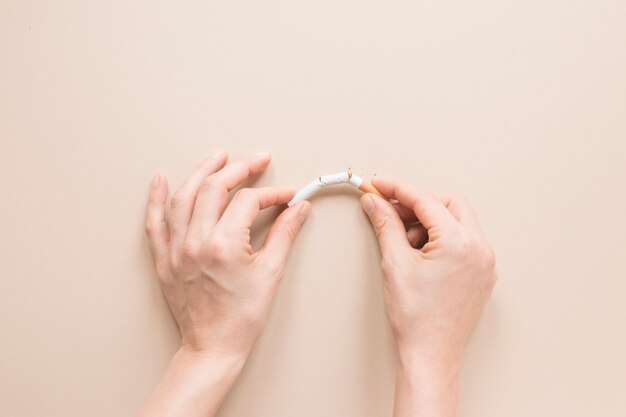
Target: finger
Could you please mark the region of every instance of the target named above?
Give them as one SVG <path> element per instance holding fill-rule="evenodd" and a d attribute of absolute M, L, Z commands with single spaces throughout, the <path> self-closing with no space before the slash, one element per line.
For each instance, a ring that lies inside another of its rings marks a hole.
<path fill-rule="evenodd" d="M 471 226 L 479 226 L 478 221 L 472 208 L 464 197 L 454 194 L 442 194 L 436 196 L 441 202 L 451 213 L 457 221 L 469 224 L 471 223 Z M 418 221 L 416 215 L 412 210 L 405 207 L 399 203 L 392 203 L 392 204 L 405 224 L 414 223 Z"/>
<path fill-rule="evenodd" d="M 161 264 L 168 259 L 169 241 L 169 232 L 166 220 L 166 210 L 165 206 L 168 192 L 168 186 L 166 178 L 160 174 L 156 174 L 152 181 L 146 211 L 146 222 L 145 227 L 151 252 L 156 265 Z"/>
<path fill-rule="evenodd" d="M 270 229 L 266 238 L 263 246 L 259 253 L 259 261 L 269 266 L 270 270 L 280 270 L 286 262 L 291 249 L 304 221 L 308 218 L 310 212 L 311 202 L 304 200 L 284 210 L 278 217 Z"/>
<path fill-rule="evenodd" d="M 481 228 L 477 217 L 472 207 L 465 197 L 457 194 L 445 194 L 438 197 L 459 223 L 468 228 L 472 232 L 476 234 L 482 234 Z"/>
<path fill-rule="evenodd" d="M 401 219 L 404 223 L 414 223 L 418 221 L 414 211 L 404 206 L 399 203 L 392 203 L 392 205 L 397 212 Z"/>
<path fill-rule="evenodd" d="M 270 153 L 265 152 L 239 160 L 228 165 L 218 172 L 205 179 L 201 186 L 197 196 L 189 229 L 190 238 L 201 240 L 205 238 L 221 217 L 228 200 L 228 193 L 248 177 L 259 173 L 266 169 L 270 162 L 271 158 Z"/>
<path fill-rule="evenodd" d="M 228 230 L 232 229 L 249 231 L 250 227 L 258 215 L 259 211 L 268 207 L 287 203 L 295 194 L 295 189 L 287 187 L 260 187 L 258 188 L 244 188 L 238 191 L 235 195 L 222 216 L 214 230 L 216 233 L 220 227 L 220 231 L 223 227 Z"/>
<path fill-rule="evenodd" d="M 428 242 L 429 237 L 427 232 L 423 225 L 419 224 L 411 227 L 407 230 L 407 238 L 410 244 L 413 248 L 420 249 Z"/>
<path fill-rule="evenodd" d="M 402 205 L 413 210 L 418 220 L 429 230 L 435 227 L 446 228 L 455 226 L 457 222 L 450 212 L 446 208 L 434 195 L 429 192 L 412 187 L 403 183 L 380 177 L 375 177 L 373 181 L 376 188 L 387 197 L 396 199 Z"/>
<path fill-rule="evenodd" d="M 199 188 L 206 177 L 218 171 L 223 168 L 227 161 L 227 155 L 225 151 L 220 149 L 199 164 L 172 197 L 170 204 L 170 222 L 172 238 L 172 244 L 175 248 L 181 246 L 185 238 L 192 215 L 194 205 Z"/>
<path fill-rule="evenodd" d="M 371 193 L 365 193 L 360 200 L 363 209 L 370 219 L 379 242 L 383 257 L 393 258 L 402 257 L 410 252 L 411 247 L 408 241 L 404 225 L 396 211 L 389 202 Z"/>

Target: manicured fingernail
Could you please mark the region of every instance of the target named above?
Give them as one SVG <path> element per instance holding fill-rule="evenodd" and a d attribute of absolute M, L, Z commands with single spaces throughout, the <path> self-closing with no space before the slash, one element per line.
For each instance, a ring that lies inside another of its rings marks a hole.
<path fill-rule="evenodd" d="M 270 152 L 266 151 L 262 151 L 255 154 L 256 157 L 265 159 L 266 158 L 270 157 Z"/>
<path fill-rule="evenodd" d="M 373 210 L 375 206 L 375 202 L 373 201 L 373 197 L 369 194 L 364 194 L 361 198 L 360 200 L 362 207 L 367 214 L 370 214 L 372 210 Z"/>
<path fill-rule="evenodd" d="M 160 182 L 161 176 L 160 174 L 155 174 L 154 176 L 151 184 L 152 188 L 156 188 Z"/>
<path fill-rule="evenodd" d="M 301 205 L 300 209 L 298 214 L 300 222 L 304 222 L 308 217 L 310 211 L 311 203 L 307 201 L 304 201 Z"/>

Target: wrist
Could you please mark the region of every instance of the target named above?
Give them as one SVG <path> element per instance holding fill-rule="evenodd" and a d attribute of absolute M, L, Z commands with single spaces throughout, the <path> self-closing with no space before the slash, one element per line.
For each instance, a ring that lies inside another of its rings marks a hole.
<path fill-rule="evenodd" d="M 430 374 L 434 374 L 442 376 L 456 374 L 460 366 L 460 362 L 461 354 L 440 348 L 430 349 L 423 349 L 413 346 L 405 346 L 397 344 L 398 360 L 398 366 L 407 370 L 421 370 Z"/>
<path fill-rule="evenodd" d="M 213 372 L 217 370 L 218 374 L 222 375 L 224 379 L 236 378 L 241 371 L 248 357 L 248 352 L 238 351 L 216 350 L 204 350 L 191 347 L 183 344 L 174 355 L 172 359 L 172 364 L 177 367 L 195 369 L 201 372 L 205 369 L 211 369 Z"/>
<path fill-rule="evenodd" d="M 246 359 L 245 355 L 224 352 L 218 353 L 192 349 L 184 344 L 174 355 L 163 377 L 146 405 L 139 415 L 143 417 L 159 416 L 164 417 L 185 415 L 190 417 L 211 416 L 215 415 L 224 398 L 239 375 L 242 369 Z"/>
<path fill-rule="evenodd" d="M 414 416 L 445 417 L 455 417 L 458 397 L 458 377 L 459 365 L 457 360 L 442 361 L 414 353 L 403 352 L 398 355 L 396 374 L 396 397 L 394 413 L 394 417 Z"/>
<path fill-rule="evenodd" d="M 251 352 L 258 336 L 254 335 L 248 330 L 238 329 L 234 330 L 225 326 L 212 326 L 211 330 L 202 332 L 188 331 L 182 333 L 181 344 L 179 350 L 187 355 L 199 359 L 224 359 L 241 360 L 245 361 Z"/>

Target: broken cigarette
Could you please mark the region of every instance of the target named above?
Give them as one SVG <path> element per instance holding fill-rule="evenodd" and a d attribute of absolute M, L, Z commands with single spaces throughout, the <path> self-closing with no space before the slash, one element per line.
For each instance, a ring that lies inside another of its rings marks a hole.
<path fill-rule="evenodd" d="M 365 180 L 357 175 L 353 174 L 350 169 L 348 171 L 331 174 L 319 177 L 300 190 L 296 194 L 286 205 L 291 206 L 302 200 L 306 200 L 325 187 L 338 184 L 348 184 L 366 193 L 373 193 L 381 197 L 386 199 L 370 182 Z"/>

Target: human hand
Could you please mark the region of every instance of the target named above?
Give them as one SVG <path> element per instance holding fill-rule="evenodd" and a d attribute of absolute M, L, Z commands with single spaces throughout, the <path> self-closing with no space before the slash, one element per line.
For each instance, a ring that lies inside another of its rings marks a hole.
<path fill-rule="evenodd" d="M 399 355 L 398 386 L 395 415 L 453 415 L 456 398 L 456 377 L 460 358 L 467 338 L 479 317 L 497 278 L 494 253 L 484 237 L 472 208 L 463 197 L 453 196 L 436 197 L 430 193 L 402 183 L 382 178 L 374 178 L 373 185 L 384 195 L 399 202 L 391 203 L 372 194 L 363 195 L 360 202 L 372 223 L 381 248 L 386 310 L 394 334 Z M 407 230 L 405 224 L 409 223 L 420 221 Z"/>
<path fill-rule="evenodd" d="M 183 346 L 195 351 L 201 351 L 209 353 L 232 352 L 247 354 L 261 332 L 269 312 L 272 299 L 281 278 L 292 243 L 309 211 L 310 203 L 303 202 L 283 211 L 272 226 L 262 249 L 255 253 L 250 246 L 250 227 L 260 210 L 271 206 L 284 204 L 292 198 L 296 191 L 292 188 L 280 187 L 245 188 L 238 191 L 227 206 L 228 193 L 249 176 L 260 173 L 270 163 L 270 154 L 263 153 L 226 165 L 228 155 L 220 150 L 200 164 L 172 197 L 170 202 L 169 227 L 166 221 L 167 179 L 161 175 L 156 175 L 151 186 L 146 222 L 146 229 L 158 277 L 166 299 L 180 329 Z"/>
<path fill-rule="evenodd" d="M 155 175 L 150 191 L 146 220 L 146 230 L 157 274 L 165 297 L 180 330 L 182 342 L 159 385 L 141 412 L 140 416 L 211 416 L 215 414 L 226 394 L 239 374 L 248 355 L 264 326 L 292 244 L 309 212 L 310 202 L 303 201 L 284 210 L 271 226 L 262 248 L 255 253 L 250 244 L 250 227 L 261 209 L 286 203 L 295 195 L 295 189 L 283 187 L 246 188 L 239 190 L 227 205 L 229 192 L 249 176 L 262 172 L 270 163 L 270 154 L 263 153 L 228 164 L 226 152 L 220 150 L 201 163 L 172 197 L 170 202 L 169 223 L 166 219 L 167 179 L 161 175 Z"/>

